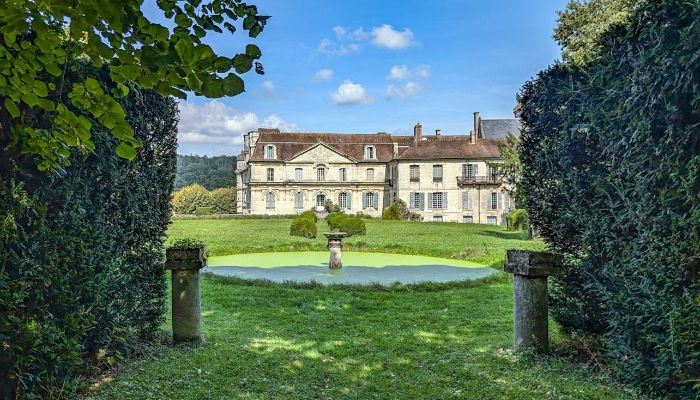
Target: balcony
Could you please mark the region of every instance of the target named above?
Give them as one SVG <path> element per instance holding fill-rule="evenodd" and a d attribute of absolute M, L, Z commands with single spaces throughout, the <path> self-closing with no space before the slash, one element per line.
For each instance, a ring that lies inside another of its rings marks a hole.
<path fill-rule="evenodd" d="M 502 182 L 502 178 L 499 176 L 457 176 L 457 185 L 460 187 L 474 185 L 492 185 L 499 186 Z"/>
<path fill-rule="evenodd" d="M 420 177 L 410 177 L 410 182 L 420 182 Z"/>

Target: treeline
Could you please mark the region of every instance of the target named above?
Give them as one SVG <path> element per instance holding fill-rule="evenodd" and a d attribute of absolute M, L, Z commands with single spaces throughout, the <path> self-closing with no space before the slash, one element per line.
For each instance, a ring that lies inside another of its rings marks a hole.
<path fill-rule="evenodd" d="M 561 16 L 557 36 L 564 49 L 565 60 L 545 70 L 525 85 L 520 95 L 523 124 L 520 153 L 523 173 L 519 188 L 532 222 L 550 248 L 565 255 L 565 272 L 553 279 L 550 304 L 555 318 L 565 331 L 604 338 L 606 344 L 597 354 L 623 380 L 641 387 L 655 398 L 696 398 L 700 393 L 700 25 L 700 1 L 644 1 L 594 0 L 584 4 L 574 3 Z"/>
<path fill-rule="evenodd" d="M 194 184 L 198 184 L 209 190 L 220 188 L 232 188 L 236 187 L 236 179 L 235 175 L 236 161 L 236 156 L 216 156 L 212 157 L 192 155 L 177 155 L 177 166 L 175 184 L 175 190 Z"/>

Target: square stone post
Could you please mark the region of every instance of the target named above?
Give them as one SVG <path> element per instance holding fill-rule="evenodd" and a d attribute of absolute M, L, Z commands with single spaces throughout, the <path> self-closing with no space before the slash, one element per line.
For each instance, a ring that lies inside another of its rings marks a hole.
<path fill-rule="evenodd" d="M 516 348 L 532 348 L 537 351 L 545 352 L 549 351 L 548 324 L 548 298 L 547 277 L 557 272 L 561 266 L 562 259 L 560 255 L 550 253 L 519 250 L 508 250 L 504 270 L 514 274 L 514 344 Z"/>
<path fill-rule="evenodd" d="M 206 255 L 204 246 L 189 248 L 170 248 L 166 250 L 166 258 L 165 269 L 171 270 L 172 274 L 172 321 L 173 339 L 175 343 L 187 341 L 197 342 L 201 340 L 201 333 L 200 318 L 201 314 L 200 299 L 200 288 L 199 281 L 200 269 L 206 266 Z"/>

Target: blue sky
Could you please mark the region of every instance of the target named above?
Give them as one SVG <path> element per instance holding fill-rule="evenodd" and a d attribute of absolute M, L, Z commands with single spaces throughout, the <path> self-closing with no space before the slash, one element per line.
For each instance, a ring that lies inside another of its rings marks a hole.
<path fill-rule="evenodd" d="M 516 94 L 523 83 L 560 56 L 559 48 L 551 37 L 556 19 L 556 12 L 565 6 L 566 0 L 520 1 L 381 1 L 306 1 L 271 0 L 257 2 L 260 15 L 272 15 L 264 32 L 255 40 L 243 34 L 210 36 L 206 40 L 217 52 L 230 56 L 242 51 L 246 43 L 256 43 L 262 50 L 265 75 L 245 74 L 246 92 L 238 96 L 214 100 L 192 96 L 180 104 L 181 114 L 179 150 L 180 154 L 233 155 L 241 151 L 241 134 L 259 127 L 275 127 L 289 131 L 371 133 L 380 131 L 408 134 L 416 122 L 422 122 L 425 134 L 440 128 L 444 134 L 466 134 L 472 127 L 472 112 L 477 111 L 489 118 L 511 117 Z M 155 17 L 155 9 L 148 13 Z"/>

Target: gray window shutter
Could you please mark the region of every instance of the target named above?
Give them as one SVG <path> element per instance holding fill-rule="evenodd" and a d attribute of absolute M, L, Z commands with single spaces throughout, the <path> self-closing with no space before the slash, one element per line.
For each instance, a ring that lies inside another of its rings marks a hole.
<path fill-rule="evenodd" d="M 466 210 L 470 209 L 469 208 L 469 192 L 466 192 L 466 191 L 461 194 L 463 194 L 462 199 L 462 208 Z"/>
<path fill-rule="evenodd" d="M 376 209 L 378 209 L 379 199 L 379 192 L 374 192 L 374 202 L 373 207 Z"/>
<path fill-rule="evenodd" d="M 415 204 L 415 197 L 414 193 L 416 192 L 410 192 L 409 195 L 409 208 L 412 209 L 418 208 L 418 206 L 419 205 Z"/>
<path fill-rule="evenodd" d="M 362 207 L 363 209 L 367 208 L 367 192 L 363 192 L 362 195 Z"/>
<path fill-rule="evenodd" d="M 502 210 L 503 208 L 503 195 L 502 193 L 498 193 L 497 196 L 497 208 L 498 210 Z"/>
<path fill-rule="evenodd" d="M 428 193 L 428 198 L 427 202 L 428 202 L 427 208 L 430 209 L 432 209 L 432 207 L 433 193 L 431 192 Z"/>
<path fill-rule="evenodd" d="M 444 209 L 448 209 L 447 196 L 447 192 L 443 192 L 442 198 L 443 196 L 443 201 L 442 208 Z"/>
<path fill-rule="evenodd" d="M 350 210 L 352 209 L 352 201 L 353 193 L 351 192 L 347 192 L 347 209 Z"/>
<path fill-rule="evenodd" d="M 478 164 L 474 164 L 473 168 L 474 174 L 474 176 L 477 176 L 479 173 L 478 168 Z"/>
<path fill-rule="evenodd" d="M 507 211 L 508 210 L 510 209 L 510 201 L 509 194 L 506 192 L 504 192 L 503 195 L 503 209 Z"/>
<path fill-rule="evenodd" d="M 420 193 L 419 196 L 419 209 L 421 210 L 425 210 L 425 193 Z"/>

